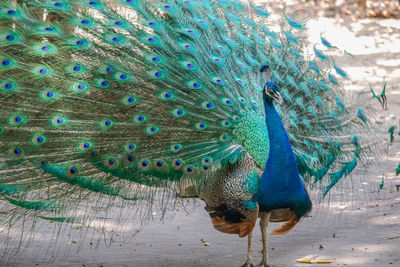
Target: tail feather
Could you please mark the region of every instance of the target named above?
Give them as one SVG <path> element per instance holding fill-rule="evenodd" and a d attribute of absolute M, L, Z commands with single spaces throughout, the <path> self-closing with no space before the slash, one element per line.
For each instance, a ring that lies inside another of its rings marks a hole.
<path fill-rule="evenodd" d="M 292 215 L 286 223 L 281 226 L 277 228 L 273 229 L 271 235 L 280 235 L 288 233 L 299 221 L 300 220 L 296 217 L 295 213 L 292 213 Z"/>

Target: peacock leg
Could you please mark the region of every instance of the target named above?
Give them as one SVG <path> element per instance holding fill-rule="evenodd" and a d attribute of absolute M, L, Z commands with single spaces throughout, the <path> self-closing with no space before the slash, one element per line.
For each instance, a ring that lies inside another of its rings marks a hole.
<path fill-rule="evenodd" d="M 255 267 L 255 265 L 253 261 L 252 260 L 251 252 L 252 248 L 251 249 L 252 234 L 252 230 L 248 235 L 248 246 L 247 255 L 247 259 L 245 263 L 245 264 L 242 265 L 242 267 Z"/>
<path fill-rule="evenodd" d="M 269 267 L 268 262 L 267 264 L 268 260 L 267 233 L 267 228 L 268 224 L 271 214 L 271 212 L 262 212 L 260 215 L 260 225 L 262 236 L 263 249 L 262 250 L 262 260 L 258 266 L 267 267 Z"/>

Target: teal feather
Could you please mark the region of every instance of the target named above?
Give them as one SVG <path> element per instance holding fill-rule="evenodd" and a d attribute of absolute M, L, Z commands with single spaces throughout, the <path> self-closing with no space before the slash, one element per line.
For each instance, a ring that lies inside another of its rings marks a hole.
<path fill-rule="evenodd" d="M 5 200 L 16 206 L 26 209 L 34 210 L 49 211 L 54 211 L 58 209 L 59 209 L 59 203 L 52 201 L 47 202 L 43 201 L 25 201 L 15 200 L 11 198 L 7 197 L 4 197 Z"/>

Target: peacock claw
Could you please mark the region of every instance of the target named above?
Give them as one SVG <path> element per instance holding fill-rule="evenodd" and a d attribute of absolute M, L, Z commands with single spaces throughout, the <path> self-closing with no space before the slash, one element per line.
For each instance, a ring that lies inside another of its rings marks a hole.
<path fill-rule="evenodd" d="M 262 260 L 257 266 L 264 267 L 271 267 L 271 265 L 267 264 L 267 261 L 266 260 Z"/>
<path fill-rule="evenodd" d="M 249 260 L 248 260 L 240 267 L 255 267 L 257 266 L 253 263 L 255 262 L 253 262 Z"/>

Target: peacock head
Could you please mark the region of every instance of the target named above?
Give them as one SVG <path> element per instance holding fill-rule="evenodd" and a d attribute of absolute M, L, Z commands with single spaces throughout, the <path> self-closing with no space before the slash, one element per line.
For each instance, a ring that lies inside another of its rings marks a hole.
<path fill-rule="evenodd" d="M 266 99 L 270 101 L 275 100 L 280 104 L 282 104 L 283 100 L 280 94 L 279 86 L 274 82 L 273 81 L 269 81 L 265 84 L 264 89 L 264 90 L 266 97 Z"/>
<path fill-rule="evenodd" d="M 280 90 L 278 85 L 274 82 L 273 81 L 269 81 L 267 82 L 266 82 L 263 89 L 267 101 L 272 103 L 273 100 L 275 100 L 280 104 L 282 104 L 283 100 L 280 94 Z M 260 72 L 262 73 L 264 72 L 266 76 L 266 80 L 269 80 L 269 70 L 268 72 L 269 66 L 267 65 L 263 65 L 262 67 L 261 65 Z"/>

